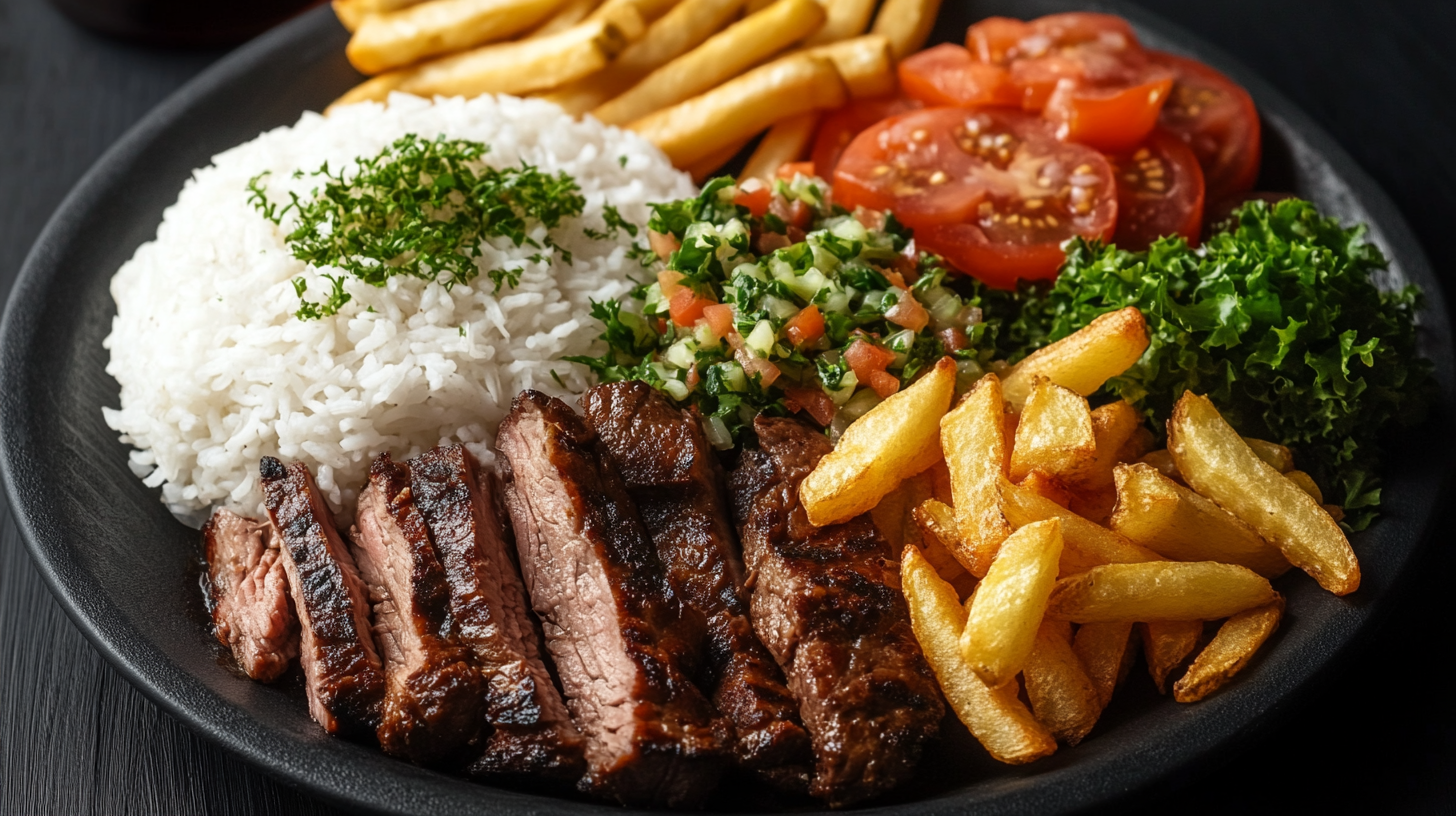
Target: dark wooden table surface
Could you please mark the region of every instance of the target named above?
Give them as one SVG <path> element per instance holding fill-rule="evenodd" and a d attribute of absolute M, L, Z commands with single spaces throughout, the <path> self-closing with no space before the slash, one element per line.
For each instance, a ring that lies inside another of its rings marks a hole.
<path fill-rule="evenodd" d="M 1450 681 L 1456 545 L 1449 535 L 1431 544 L 1382 624 L 1354 654 L 1330 670 L 1320 686 L 1289 705 L 1256 738 L 1230 752 L 1222 764 L 1193 768 L 1153 790 L 1135 793 L 1117 812 L 1227 813 L 1240 811 L 1415 813 L 1456 811 L 1456 692 Z M 0 814 L 327 813 L 332 809 L 218 750 L 154 707 L 98 656 L 53 600 L 35 571 L 4 505 L 0 501 Z M 1141 0 L 1142 4 L 1202 34 L 1258 71 L 1321 122 L 1396 199 L 1441 274 L 1456 268 L 1456 52 L 1449 39 L 1456 26 L 1456 4 L 1435 0 L 1376 3 L 1322 0 Z M 222 52 L 157 50 L 112 43 L 75 29 L 42 0 L 0 0 L 0 293 L 7 292 L 32 241 L 69 188 L 115 139 L 160 100 L 219 57 Z"/>

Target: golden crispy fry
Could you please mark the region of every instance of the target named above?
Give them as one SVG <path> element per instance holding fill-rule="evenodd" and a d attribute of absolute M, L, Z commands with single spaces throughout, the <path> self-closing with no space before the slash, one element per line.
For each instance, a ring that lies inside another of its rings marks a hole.
<path fill-rule="evenodd" d="M 940 435 L 950 479 L 960 538 L 973 558 L 966 565 L 976 576 L 984 576 L 1001 544 L 1012 531 L 1003 513 L 1000 483 L 1006 476 L 1009 448 L 1004 417 L 1005 406 L 999 379 L 993 374 L 988 374 L 977 382 L 956 408 L 941 420 Z"/>
<path fill-rule="evenodd" d="M 1073 650 L 1081 661 L 1097 693 L 1101 705 L 1106 707 L 1123 675 L 1123 667 L 1129 648 L 1133 624 L 1129 622 L 1086 623 L 1078 628 L 1073 643 Z"/>
<path fill-rule="evenodd" d="M 943 564 L 942 552 L 956 564 L 973 582 L 976 577 L 970 570 L 970 565 L 976 563 L 974 554 L 964 543 L 960 535 L 954 509 L 938 499 L 931 498 L 922 502 L 913 510 L 912 517 L 920 528 L 923 544 L 929 558 L 941 574 L 956 583 L 958 589 L 962 589 L 966 582 L 953 580 L 955 572 Z"/>
<path fill-rule="evenodd" d="M 692 177 L 695 184 L 701 185 L 709 179 L 720 174 L 720 170 L 737 156 L 747 145 L 749 140 L 745 140 L 725 146 L 718 151 L 683 168 Z"/>
<path fill-rule="evenodd" d="M 1116 533 L 1087 520 L 1043 497 L 1003 479 L 999 487 L 1003 498 L 1002 511 L 1007 522 L 1015 529 L 1041 521 L 1055 518 L 1060 521 L 1065 544 L 1059 566 L 1059 574 L 1064 577 L 1084 572 L 1094 567 L 1114 563 L 1138 563 L 1150 561 L 1162 561 L 1162 557 Z"/>
<path fill-rule="evenodd" d="M 1345 516 L 1344 510 L 1341 506 L 1334 504 L 1326 504 L 1321 506 L 1332 518 L 1337 523 L 1343 520 Z"/>
<path fill-rule="evenodd" d="M 1072 472 L 1062 474 L 1065 481 L 1076 489 L 1091 492 L 1104 491 L 1114 487 L 1113 468 L 1130 452 L 1127 446 L 1144 426 L 1144 418 L 1140 412 L 1124 399 L 1091 410 L 1090 419 L 1095 445 L 1095 455 L 1085 462 L 1083 466 Z"/>
<path fill-rule="evenodd" d="M 1045 620 L 1038 631 L 1034 647 L 1023 668 L 1023 678 L 1033 714 L 1061 741 L 1074 746 L 1092 729 L 1100 715 L 1103 704 L 1097 688 L 1070 643 L 1070 627 L 1064 622 Z"/>
<path fill-rule="evenodd" d="M 677 4 L 680 0 L 606 0 L 586 18 L 590 21 L 619 22 L 623 19 L 637 19 L 641 21 L 645 30 L 646 25 L 659 19 Z M 643 32 L 639 31 L 630 38 L 634 40 Z"/>
<path fill-rule="evenodd" d="M 1123 373 L 1138 360 L 1148 345 L 1145 320 L 1135 307 L 1128 308 L 1102 315 L 1078 331 L 1038 350 L 1019 362 L 1005 375 L 1003 386 L 1006 399 L 1018 412 L 1025 403 L 1037 376 L 1045 376 L 1055 383 L 1085 396 L 1092 394 L 1109 379 Z"/>
<path fill-rule="evenodd" d="M 805 40 L 805 44 L 809 46 L 823 45 L 837 42 L 861 35 L 868 28 L 877 0 L 827 0 L 827 15 L 824 23 L 815 33 Z"/>
<path fill-rule="evenodd" d="M 568 0 L 543 22 L 523 36 L 523 40 L 545 37 L 563 32 L 584 21 L 600 4 L 600 0 Z"/>
<path fill-rule="evenodd" d="M 996 688 L 989 687 L 965 664 L 958 642 L 968 616 L 951 585 L 940 578 L 917 550 L 907 549 L 901 559 L 901 583 L 908 603 L 913 631 L 953 711 L 995 759 L 1008 764 L 1023 764 L 1051 754 L 1057 749 L 1055 740 L 1018 699 L 1018 686 L 1014 681 Z"/>
<path fill-rule="evenodd" d="M 843 83 L 830 61 L 794 54 L 757 68 L 702 95 L 633 122 L 627 126 L 660 147 L 677 166 L 688 165 L 738 141 L 749 138 L 785 116 L 842 106 L 847 98 Z"/>
<path fill-rule="evenodd" d="M 1090 410 L 1085 398 L 1044 378 L 1037 378 L 1025 402 L 1015 436 L 1010 459 L 1010 476 L 1013 481 L 1020 481 L 1034 468 L 1053 476 L 1076 473 L 1087 467 L 1095 459 L 1097 452 Z"/>
<path fill-rule="evenodd" d="M 1258 439 L 1242 437 L 1250 448 L 1259 458 L 1280 472 L 1286 474 L 1293 470 L 1293 456 L 1289 448 L 1280 444 Z"/>
<path fill-rule="evenodd" d="M 773 4 L 777 0 L 750 0 L 745 7 L 745 13 L 750 14 L 756 13 Z"/>
<path fill-rule="evenodd" d="M 1323 496 L 1321 491 L 1310 475 L 1304 471 L 1292 470 L 1282 474 L 1289 480 L 1314 499 L 1316 503 L 1323 503 Z"/>
<path fill-rule="evenodd" d="M 1267 579 L 1243 567 L 1213 562 L 1156 562 L 1107 564 L 1058 581 L 1047 608 L 1047 616 L 1076 622 L 1210 620 L 1219 619 L 1273 600 L 1274 592 Z"/>
<path fill-rule="evenodd" d="M 1121 463 L 1137 461 L 1154 449 L 1156 440 L 1151 430 L 1144 425 L 1135 430 L 1119 451 L 1116 458 L 1117 462 Z"/>
<path fill-rule="evenodd" d="M 1149 673 L 1159 693 L 1167 693 L 1167 677 L 1193 653 L 1202 637 L 1203 621 L 1191 620 L 1187 621 L 1155 621 L 1139 624 L 1143 646 Z"/>
<path fill-rule="evenodd" d="M 739 177 L 740 181 L 752 178 L 771 181 L 782 164 L 798 161 L 806 156 L 811 145 L 820 119 L 818 112 L 809 112 L 780 121 L 770 128 L 753 152 Z"/>
<path fill-rule="evenodd" d="M 1218 689 L 1241 670 L 1257 650 L 1278 627 L 1284 608 L 1284 598 L 1277 595 L 1275 601 L 1264 606 L 1242 612 L 1228 619 L 1219 629 L 1216 635 L 1197 657 L 1188 671 L 1174 686 L 1174 698 L 1179 702 L 1188 703 L 1200 700 Z"/>
<path fill-rule="evenodd" d="M 1252 526 L 1264 539 L 1278 548 L 1289 562 L 1310 574 L 1321 586 L 1337 595 L 1346 595 L 1360 586 L 1359 564 L 1343 531 L 1319 503 L 1255 454 L 1218 413 L 1209 400 L 1188 392 L 1178 401 L 1169 424 L 1169 449 L 1187 485 Z"/>
<path fill-rule="evenodd" d="M 926 41 L 934 24 L 942 0 L 884 0 L 874 21 L 872 33 L 886 36 L 890 41 L 895 58 L 899 60 L 920 49 Z"/>
<path fill-rule="evenodd" d="M 341 24 L 351 33 L 356 31 L 366 17 L 400 10 L 418 4 L 424 0 L 333 0 L 332 7 Z"/>
<path fill-rule="evenodd" d="M 1147 464 L 1118 465 L 1116 472 L 1118 502 L 1109 520 L 1109 527 L 1129 539 L 1170 559 L 1184 561 L 1216 561 L 1244 566 L 1268 578 L 1282 574 L 1290 565 L 1280 552 L 1262 539 L 1254 529 L 1212 502 L 1168 478 Z"/>
<path fill-rule="evenodd" d="M 828 58 L 833 61 L 851 95 L 856 98 L 883 96 L 892 93 L 897 87 L 895 61 L 888 38 L 880 35 L 867 35 L 806 49 L 800 53 Z"/>
<path fill-rule="evenodd" d="M 953 500 L 953 495 L 949 470 L 943 458 L 926 471 L 933 486 L 933 497 L 949 506 Z"/>
<path fill-rule="evenodd" d="M 521 94 L 555 86 L 600 69 L 627 44 L 627 39 L 615 25 L 598 21 L 585 23 L 555 36 L 485 46 L 378 76 L 356 87 L 335 102 L 334 106 L 367 100 L 384 101 L 392 90 L 423 96 L 475 96 L 486 93 Z"/>
<path fill-rule="evenodd" d="M 1041 496 L 1064 508 L 1069 508 L 1075 500 L 1072 492 L 1057 478 L 1039 469 L 1032 469 L 1017 485 L 1023 489 Z"/>
<path fill-rule="evenodd" d="M 1171 453 L 1166 450 L 1154 450 L 1137 459 L 1138 463 L 1152 467 L 1164 476 L 1176 482 L 1182 483 L 1182 478 L 1172 457 Z"/>
<path fill-rule="evenodd" d="M 918 474 L 904 480 L 894 489 L 884 496 L 870 512 L 871 520 L 893 550 L 900 551 L 907 545 L 922 546 L 923 530 L 914 517 L 914 511 L 920 504 L 931 497 L 931 484 L 925 474 Z"/>
<path fill-rule="evenodd" d="M 824 9 L 814 0 L 783 0 L 762 11 L 748 17 L 709 38 L 700 45 L 655 70 L 625 92 L 592 110 L 592 115 L 606 124 L 624 125 L 707 92 L 787 47 L 818 27 L 824 19 Z M 802 111 L 784 112 L 771 110 L 763 113 L 772 122 Z"/>
<path fill-rule="evenodd" d="M 904 479 L 925 470 L 942 456 L 936 441 L 936 430 L 954 395 L 955 361 L 945 357 L 926 375 L 880 403 L 848 427 L 832 452 L 825 456 L 799 486 L 799 497 L 810 522 L 816 526 L 839 523 L 869 511 Z"/>
<path fill-rule="evenodd" d="M 686 53 L 722 29 L 743 8 L 743 0 L 683 0 L 650 26 L 646 33 L 603 70 L 544 95 L 546 99 L 560 105 L 574 116 L 586 113 L 625 91 L 668 62 Z"/>
<path fill-rule="evenodd" d="M 969 606 L 967 624 L 961 636 L 961 649 L 965 660 L 983 681 L 992 686 L 998 686 L 1013 678 L 1021 669 L 1034 646 L 1048 596 L 1056 582 L 1057 565 L 1063 546 L 1060 521 L 1050 520 L 1029 525 L 1013 533 L 1002 545 L 985 578 L 980 582 Z"/>
<path fill-rule="evenodd" d="M 395 12 L 370 16 L 363 21 L 348 43 L 346 54 L 355 68 L 366 74 L 374 74 L 415 63 L 427 58 L 459 51 L 510 37 L 540 23 L 561 5 L 561 0 L 433 0 Z"/>

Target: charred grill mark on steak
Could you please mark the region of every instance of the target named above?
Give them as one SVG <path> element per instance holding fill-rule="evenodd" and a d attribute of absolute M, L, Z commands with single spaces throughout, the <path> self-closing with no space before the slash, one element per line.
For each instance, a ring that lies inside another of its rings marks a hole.
<path fill-rule="evenodd" d="M 260 464 L 265 504 L 282 541 L 282 557 L 301 628 L 300 659 L 304 669 L 310 714 L 327 732 L 350 736 L 372 735 L 379 723 L 385 681 L 370 633 L 367 600 L 363 583 L 306 466 L 297 462 L 286 467 L 273 457 L 263 457 Z"/>
<path fill-rule="evenodd" d="M 386 689 L 377 736 L 384 751 L 420 764 L 434 764 L 451 757 L 477 738 L 483 723 L 482 704 L 484 685 L 470 652 L 455 643 L 449 632 L 449 589 L 423 518 L 412 498 L 410 468 L 394 462 L 386 452 L 371 462 L 369 486 L 360 494 L 353 538 L 356 561 L 369 590 L 374 614 L 374 634 L 382 654 Z"/>
<path fill-rule="evenodd" d="M 528 615 L 526 596 L 496 504 L 490 474 L 478 472 L 472 455 L 461 445 L 436 448 L 409 463 L 414 501 L 429 528 L 447 584 L 454 636 L 472 652 L 485 681 L 485 715 L 493 729 L 468 771 L 473 774 L 534 774 L 573 779 L 580 777 L 584 767 L 582 740 L 541 658 L 535 625 Z"/>
<path fill-rule="evenodd" d="M 542 620 L 548 648 L 556 664 L 573 718 L 586 738 L 587 773 L 582 786 L 627 804 L 681 806 L 700 805 L 716 784 L 726 763 L 730 737 L 728 726 L 681 670 L 678 657 L 686 650 L 675 629 L 684 609 L 669 594 L 660 563 L 608 454 L 567 404 L 531 390 L 518 395 L 498 433 L 508 509 L 514 526 L 523 574 L 533 607 Z"/>
<path fill-rule="evenodd" d="M 811 793 L 835 805 L 850 804 L 884 792 L 909 777 L 925 742 L 936 734 L 944 709 L 939 690 L 913 634 L 891 554 L 867 515 L 822 529 L 810 525 L 798 499 L 797 486 L 832 446 L 824 436 L 796 420 L 759 417 L 755 423 L 760 449 L 746 451 L 730 479 L 736 520 L 753 582 L 751 609 L 754 628 L 784 670 L 814 744 L 817 763 Z"/>
<path fill-rule="evenodd" d="M 270 683 L 282 674 L 299 651 L 299 623 L 293 610 L 278 537 L 271 524 L 243 517 L 221 508 L 212 515 L 203 530 L 215 632 L 219 641 L 229 648 L 243 670 L 254 680 Z"/>
<path fill-rule="evenodd" d="M 796 788 L 806 788 L 812 755 L 808 736 L 799 722 L 797 706 L 776 663 L 751 628 L 741 565 L 728 513 L 721 470 L 695 415 L 674 407 L 660 392 L 640 380 L 600 385 L 584 394 L 583 405 L 588 421 L 612 455 L 666 571 L 672 590 L 707 621 L 702 666 L 697 674 L 698 684 L 736 727 L 735 759 L 741 767 L 769 772 L 775 784 L 797 781 Z"/>

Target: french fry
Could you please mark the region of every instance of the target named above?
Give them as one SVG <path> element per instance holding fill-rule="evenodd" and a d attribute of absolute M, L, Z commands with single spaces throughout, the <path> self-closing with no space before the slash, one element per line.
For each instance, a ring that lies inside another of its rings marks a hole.
<path fill-rule="evenodd" d="M 999 484 L 1002 500 L 1001 509 L 1007 522 L 1015 529 L 1050 519 L 1060 520 L 1065 544 L 1059 566 L 1060 576 L 1074 575 L 1105 564 L 1162 561 L 1162 557 L 1116 533 L 1087 520 L 1043 497 L 1003 479 Z"/>
<path fill-rule="evenodd" d="M 1323 504 L 1323 499 L 1322 492 L 1309 474 L 1305 472 L 1296 470 L 1292 470 L 1282 474 L 1288 479 L 1306 493 L 1310 495 L 1317 503 Z"/>
<path fill-rule="evenodd" d="M 1155 562 L 1108 564 L 1059 580 L 1051 594 L 1046 613 L 1050 617 L 1078 622 L 1216 620 L 1271 601 L 1275 594 L 1267 579 L 1243 567 L 1213 562 Z"/>
<path fill-rule="evenodd" d="M 816 0 L 781 0 L 773 5 L 730 26 L 690 51 L 660 67 L 625 92 L 592 110 L 592 115 L 606 124 L 624 125 L 703 94 L 789 46 L 822 25 L 825 12 Z M 770 110 L 763 113 L 774 121 L 803 111 L 783 112 Z"/>
<path fill-rule="evenodd" d="M 867 35 L 806 49 L 800 53 L 827 58 L 833 61 L 851 95 L 856 98 L 876 97 L 892 93 L 897 87 L 895 61 L 888 38 L 880 35 Z"/>
<path fill-rule="evenodd" d="M 720 170 L 742 151 L 748 145 L 748 139 L 737 143 L 730 144 L 712 154 L 689 165 L 683 169 L 691 176 L 695 184 L 701 185 L 709 179 L 719 174 Z"/>
<path fill-rule="evenodd" d="M 1182 483 L 1182 478 L 1172 457 L 1171 453 L 1164 449 L 1149 452 L 1138 459 L 1138 463 L 1146 465 L 1153 468 L 1166 477 L 1176 482 Z"/>
<path fill-rule="evenodd" d="M 999 687 L 989 687 L 971 670 L 962 657 L 958 640 L 968 617 L 952 586 L 937 575 L 925 558 L 912 548 L 905 551 L 901 560 L 901 581 L 909 609 L 912 629 L 952 709 L 993 758 L 1004 763 L 1023 764 L 1055 753 L 1056 740 L 1018 699 L 1018 686 L 1014 681 Z"/>
<path fill-rule="evenodd" d="M 751 14 L 756 13 L 773 4 L 777 0 L 750 0 L 745 7 L 745 13 Z"/>
<path fill-rule="evenodd" d="M 1128 654 L 1133 626 L 1131 622 L 1086 623 L 1078 628 L 1073 641 L 1073 650 L 1081 661 L 1098 695 L 1101 705 L 1105 707 L 1111 699 L 1113 692 L 1121 680 L 1125 654 Z"/>
<path fill-rule="evenodd" d="M 1112 530 L 1169 559 L 1183 561 L 1216 561 L 1244 566 L 1268 578 L 1282 574 L 1290 565 L 1280 552 L 1262 539 L 1254 529 L 1207 499 L 1168 478 L 1147 464 L 1118 465 L 1115 474 L 1119 501 L 1108 522 Z"/>
<path fill-rule="evenodd" d="M 366 17 L 395 11 L 418 4 L 424 0 L 333 0 L 332 7 L 341 24 L 351 33 L 355 31 Z"/>
<path fill-rule="evenodd" d="M 1021 488 L 1041 496 L 1064 508 L 1069 508 L 1074 501 L 1074 497 L 1070 490 L 1056 477 L 1050 475 L 1039 469 L 1033 469 L 1017 484 Z"/>
<path fill-rule="evenodd" d="M 627 90 L 657 69 L 694 48 L 724 27 L 743 8 L 743 0 L 683 0 L 650 26 L 646 33 L 603 70 L 544 95 L 547 100 L 556 103 L 574 116 L 586 113 Z"/>
<path fill-rule="evenodd" d="M 484 46 L 412 67 L 382 74 L 356 87 L 335 102 L 332 107 L 360 101 L 384 101 L 392 90 L 422 96 L 475 96 L 486 93 L 521 94 L 555 86 L 598 70 L 625 47 L 627 39 L 614 24 L 597 21 L 584 23 L 555 36 Z"/>
<path fill-rule="evenodd" d="M 1207 399 L 1188 392 L 1177 403 L 1169 423 L 1169 449 L 1182 476 L 1190 487 L 1249 524 L 1267 541 L 1277 547 L 1289 562 L 1307 572 L 1324 588 L 1340 596 L 1359 588 L 1360 568 L 1344 532 L 1318 502 L 1264 461 L 1238 436 Z"/>
<path fill-rule="evenodd" d="M 1144 424 L 1143 415 L 1124 399 L 1098 407 L 1089 414 L 1095 445 L 1095 455 L 1075 471 L 1064 475 L 1064 479 L 1071 485 L 1082 490 L 1092 492 L 1110 489 L 1114 486 L 1113 469 L 1128 453 L 1127 446 Z"/>
<path fill-rule="evenodd" d="M 1034 468 L 1053 476 L 1074 473 L 1089 466 L 1097 454 L 1090 410 L 1084 396 L 1039 377 L 1033 385 L 1024 405 L 1016 432 L 1010 459 L 1010 479 L 1018 482 Z"/>
<path fill-rule="evenodd" d="M 928 552 L 938 549 L 943 550 L 968 574 L 975 578 L 970 567 L 976 563 L 975 554 L 965 545 L 960 535 L 954 509 L 937 499 L 932 498 L 924 501 L 914 509 L 912 516 L 919 526 Z M 950 576 L 938 559 L 931 559 L 943 576 Z"/>
<path fill-rule="evenodd" d="M 604 0 L 586 19 L 592 21 L 619 22 L 623 19 L 639 19 L 644 27 L 638 34 L 645 30 L 646 25 L 659 19 L 677 4 L 680 0 Z M 637 35 L 630 37 L 635 40 Z"/>
<path fill-rule="evenodd" d="M 886 0 L 881 6 L 874 22 L 872 33 L 885 36 L 890 40 L 894 56 L 898 60 L 920 49 L 926 41 L 934 24 L 941 2 L 937 0 Z"/>
<path fill-rule="evenodd" d="M 966 597 L 974 588 L 977 579 L 962 564 L 955 553 L 961 547 L 955 529 L 953 510 L 932 497 L 928 497 L 911 506 L 909 519 L 914 531 L 907 530 L 904 537 L 907 544 L 915 544 L 941 577 L 950 582 L 961 597 Z M 899 493 L 911 502 L 922 496 L 932 480 L 926 472 L 906 480 L 900 488 L 880 503 L 881 508 Z M 872 518 L 881 512 L 878 506 Z"/>
<path fill-rule="evenodd" d="M 840 107 L 846 101 L 846 89 L 832 63 L 821 58 L 793 55 L 757 68 L 697 97 L 633 122 L 627 126 L 658 146 L 679 167 L 691 164 L 731 144 L 748 138 L 773 124 L 775 120 L 809 111 Z"/>
<path fill-rule="evenodd" d="M 549 36 L 563 32 L 584 21 L 600 4 L 600 0 L 568 0 L 541 24 L 524 35 L 522 39 L 535 39 Z"/>
<path fill-rule="evenodd" d="M 1119 450 L 1116 458 L 1117 462 L 1122 463 L 1136 461 L 1153 450 L 1156 440 L 1151 430 L 1144 426 L 1140 426 L 1128 439 Z"/>
<path fill-rule="evenodd" d="M 961 636 L 961 650 L 966 661 L 981 679 L 991 686 L 999 686 L 1011 679 L 1021 670 L 1033 648 L 1049 595 L 1056 581 L 1057 565 L 1063 546 L 1060 521 L 1051 520 L 1029 525 L 1013 533 L 1002 545 L 985 578 L 980 582 L 969 606 L 966 626 Z"/>
<path fill-rule="evenodd" d="M 1159 693 L 1167 693 L 1167 680 L 1171 673 L 1182 664 L 1197 647 L 1203 633 L 1203 622 L 1199 620 L 1176 621 L 1152 621 L 1138 624 L 1149 673 Z"/>
<path fill-rule="evenodd" d="M 869 511 L 904 479 L 927 469 L 942 456 L 934 434 L 954 395 L 955 365 L 951 358 L 943 358 L 933 369 L 905 389 L 879 403 L 847 428 L 832 452 L 824 456 L 799 486 L 799 497 L 811 524 L 821 526 L 842 522 Z"/>
<path fill-rule="evenodd" d="M 1037 634 L 1034 647 L 1023 668 L 1025 686 L 1034 716 L 1053 733 L 1058 740 L 1074 746 L 1092 729 L 1100 715 L 1103 705 L 1097 686 L 1092 681 L 1070 642 L 1070 627 L 1064 622 L 1044 620 Z"/>
<path fill-rule="evenodd" d="M 828 0 L 826 20 L 818 30 L 804 41 L 807 46 L 823 45 L 837 42 L 861 35 L 868 28 L 877 0 Z"/>
<path fill-rule="evenodd" d="M 1219 629 L 1216 635 L 1200 653 L 1187 672 L 1174 686 L 1174 697 L 1178 702 L 1191 703 L 1202 699 L 1222 686 L 1245 666 L 1253 655 L 1277 628 L 1284 610 L 1284 600 L 1281 595 L 1269 604 L 1242 612 L 1229 618 Z"/>
<path fill-rule="evenodd" d="M 809 112 L 782 120 L 769 129 L 748 160 L 739 181 L 751 178 L 766 180 L 773 179 L 778 169 L 785 163 L 797 161 L 806 155 L 811 144 L 819 121 L 819 113 Z"/>
<path fill-rule="evenodd" d="M 371 15 L 363 20 L 346 47 L 346 55 L 357 70 L 371 75 L 412 64 L 428 58 L 451 53 L 507 38 L 527 30 L 544 20 L 561 5 L 561 0 L 432 0 L 391 13 Z"/>
<path fill-rule="evenodd" d="M 1003 513 L 1000 483 L 1006 476 L 1009 449 L 1004 412 L 1005 408 L 1000 381 L 994 374 L 988 374 L 973 386 L 957 407 L 941 419 L 940 438 L 949 474 L 960 539 L 971 559 L 962 561 L 975 576 L 984 576 L 1003 541 L 1010 535 L 1012 529 Z"/>
<path fill-rule="evenodd" d="M 1294 469 L 1293 456 L 1289 448 L 1280 444 L 1248 437 L 1243 437 L 1244 441 L 1259 458 L 1281 473 L 1287 474 Z"/>
<path fill-rule="evenodd" d="M 1091 395 L 1110 378 L 1120 375 L 1138 361 L 1148 344 L 1145 319 L 1134 306 L 1097 317 L 1081 329 L 1036 351 L 1015 365 L 1003 378 L 1003 388 L 1006 399 L 1018 412 L 1022 409 L 1037 377 L 1042 376 L 1083 396 Z"/>

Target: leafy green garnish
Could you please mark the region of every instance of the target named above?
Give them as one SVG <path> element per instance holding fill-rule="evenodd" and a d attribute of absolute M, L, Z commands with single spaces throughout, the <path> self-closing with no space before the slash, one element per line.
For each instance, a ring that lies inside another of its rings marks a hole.
<path fill-rule="evenodd" d="M 1098 315 L 1128 306 L 1138 306 L 1147 321 L 1150 346 L 1139 362 L 1123 375 L 1108 382 L 1104 391 L 1136 403 L 1161 428 L 1185 389 L 1207 395 L 1239 433 L 1289 444 L 1331 501 L 1341 504 L 1351 529 L 1363 529 L 1374 517 L 1381 497 L 1376 467 L 1379 435 L 1392 422 L 1418 420 L 1428 400 L 1431 364 L 1418 355 L 1414 318 L 1422 299 L 1414 286 L 1387 292 L 1376 287 L 1371 275 L 1386 267 L 1386 258 L 1366 240 L 1363 227 L 1345 229 L 1304 201 L 1284 200 L 1272 206 L 1252 201 L 1234 213 L 1229 228 L 1194 251 L 1180 238 L 1161 238 L 1147 252 L 1134 253 L 1079 240 L 1069 245 L 1066 265 L 1050 291 L 1023 290 L 1018 297 L 998 296 L 991 312 L 1003 317 L 996 345 L 1011 359 L 1083 327 Z"/>
<path fill-rule="evenodd" d="M 411 134 L 398 139 L 374 157 L 360 158 L 354 171 L 331 171 L 327 163 L 312 174 L 325 182 L 306 198 L 291 193 L 291 202 L 281 208 L 267 199 L 262 175 L 248 182 L 249 201 L 264 217 L 279 225 L 290 210 L 297 221 L 286 239 L 293 256 L 317 267 L 334 267 L 378 288 L 394 276 L 404 275 L 450 286 L 470 283 L 479 273 L 480 242 L 502 236 L 516 245 L 557 251 L 568 264 L 572 258 L 549 235 L 539 241 L 529 235 L 535 222 L 554 230 L 564 218 L 581 215 L 585 201 L 575 180 L 566 173 L 549 174 L 527 164 L 498 170 L 482 163 L 489 146 L 465 140 L 423 139 Z M 294 283 L 302 302 L 295 316 L 304 320 L 334 315 L 350 298 L 343 290 L 344 276 L 327 276 L 334 288 L 327 299 L 317 304 L 302 298 L 306 288 Z M 496 290 L 519 283 L 521 268 L 491 270 L 487 273 Z M 626 224 L 613 210 L 606 221 L 613 230 Z"/>

